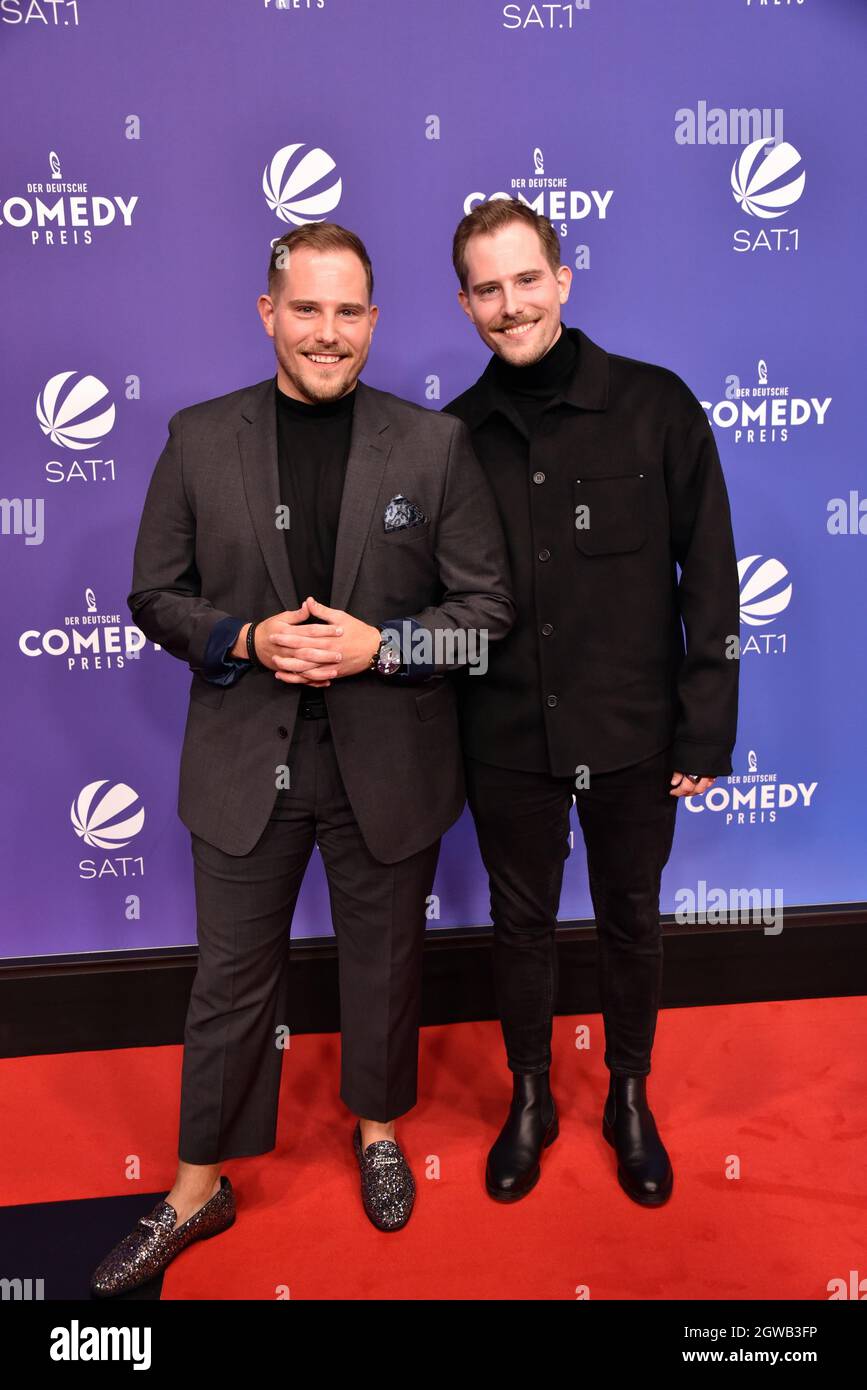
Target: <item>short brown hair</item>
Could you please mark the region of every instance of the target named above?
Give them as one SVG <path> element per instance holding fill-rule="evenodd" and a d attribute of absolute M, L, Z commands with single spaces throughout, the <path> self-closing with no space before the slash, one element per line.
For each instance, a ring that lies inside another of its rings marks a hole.
<path fill-rule="evenodd" d="M 466 292 L 467 284 L 466 245 L 471 236 L 481 234 L 490 234 L 514 221 L 524 221 L 537 232 L 546 259 L 555 273 L 561 266 L 560 240 L 549 219 L 542 214 L 537 213 L 527 204 L 516 198 L 485 200 L 463 217 L 456 229 L 453 241 L 453 264 L 462 288 Z"/>
<path fill-rule="evenodd" d="M 360 259 L 367 279 L 369 299 L 373 297 L 373 273 L 370 258 L 363 243 L 355 233 L 335 223 L 322 221 L 310 223 L 294 228 L 273 244 L 268 270 L 268 292 L 273 300 L 279 283 L 278 279 L 284 267 L 281 263 L 286 255 L 280 249 L 286 247 L 289 252 L 304 247 L 320 250 L 350 250 Z"/>

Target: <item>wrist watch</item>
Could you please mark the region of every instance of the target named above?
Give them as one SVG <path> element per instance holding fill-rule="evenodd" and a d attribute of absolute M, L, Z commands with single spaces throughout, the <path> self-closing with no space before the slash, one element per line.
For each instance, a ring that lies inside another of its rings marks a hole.
<path fill-rule="evenodd" d="M 369 668 L 378 674 L 386 677 L 394 675 L 402 669 L 402 655 L 398 641 L 392 636 L 386 636 L 384 630 L 380 629 L 380 644 L 376 652 L 371 658 Z"/>

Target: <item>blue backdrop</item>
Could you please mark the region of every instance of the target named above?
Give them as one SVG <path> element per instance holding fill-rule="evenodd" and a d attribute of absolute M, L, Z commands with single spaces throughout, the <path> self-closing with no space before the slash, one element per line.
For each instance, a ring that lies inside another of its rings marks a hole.
<path fill-rule="evenodd" d="M 786 905 L 867 899 L 863 817 L 867 491 L 858 421 L 863 404 L 863 55 L 867 10 L 860 0 L 599 0 L 568 4 L 387 0 L 149 0 L 0 0 L 0 65 L 4 142 L 0 214 L 4 315 L 3 647 L 6 663 L 2 756 L 5 775 L 3 955 L 14 956 L 180 945 L 196 941 L 189 834 L 176 817 L 177 772 L 190 672 L 133 629 L 125 603 L 143 495 L 175 410 L 273 374 L 273 350 L 256 313 L 271 242 L 300 220 L 327 216 L 359 232 L 373 257 L 380 317 L 364 380 L 437 409 L 479 376 L 488 354 L 458 306 L 449 249 L 455 224 L 475 199 L 518 194 L 551 215 L 576 278 L 563 317 L 610 351 L 662 363 L 681 375 L 710 412 L 728 482 L 743 582 L 741 710 L 734 774 L 679 814 L 675 848 L 664 877 L 662 911 L 673 911 L 684 889 L 781 892 Z M 488 922 L 487 887 L 467 813 L 444 840 L 430 927 Z M 322 864 L 313 856 L 292 934 L 331 932 Z M 577 824 L 560 917 L 590 917 L 583 846 Z"/>

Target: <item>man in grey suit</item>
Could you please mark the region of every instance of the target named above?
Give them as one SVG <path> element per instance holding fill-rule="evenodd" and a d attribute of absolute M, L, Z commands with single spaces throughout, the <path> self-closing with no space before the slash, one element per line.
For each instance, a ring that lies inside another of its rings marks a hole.
<path fill-rule="evenodd" d="M 423 935 L 442 834 L 461 814 L 466 796 L 451 668 L 466 667 L 476 643 L 503 638 L 514 616 L 506 548 L 492 493 L 473 452 L 465 424 L 359 382 L 377 318 L 369 256 L 357 236 L 334 223 L 295 228 L 274 245 L 259 313 L 276 350 L 277 376 L 177 412 L 149 485 L 136 545 L 130 609 L 144 634 L 191 667 L 190 700 L 180 768 L 179 815 L 192 834 L 199 957 L 185 1028 L 178 1171 L 173 1189 L 102 1262 L 92 1281 L 97 1296 L 124 1291 L 155 1275 L 190 1241 L 222 1231 L 235 1218 L 231 1183 L 219 1175 L 220 1161 L 274 1149 L 282 1055 L 288 930 L 309 856 L 318 842 L 327 875 L 339 958 L 342 1040 L 341 1097 L 359 1119 L 353 1135 L 365 1212 L 379 1229 L 395 1230 L 409 1219 L 416 1188 L 395 1136 L 394 1120 L 415 1105 Z"/>

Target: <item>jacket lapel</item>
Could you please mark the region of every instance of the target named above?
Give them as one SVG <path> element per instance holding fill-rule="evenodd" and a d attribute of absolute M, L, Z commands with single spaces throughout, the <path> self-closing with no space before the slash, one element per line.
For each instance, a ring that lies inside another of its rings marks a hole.
<path fill-rule="evenodd" d="M 242 409 L 245 422 L 237 434 L 246 498 L 256 534 L 274 588 L 285 610 L 295 610 L 299 603 L 289 560 L 285 530 L 277 526 L 277 509 L 280 504 L 276 412 L 276 376 L 253 388 Z"/>
<path fill-rule="evenodd" d="M 252 388 L 241 410 L 244 422 L 237 434 L 246 499 L 256 534 L 273 586 L 285 609 L 296 609 L 300 602 L 290 564 L 285 531 L 275 524 L 280 499 L 276 410 L 276 375 Z M 346 608 L 357 573 L 374 506 L 391 447 L 382 437 L 389 423 L 379 402 L 381 393 L 359 381 L 356 386 L 352 430 L 338 525 L 332 588 L 328 606 Z"/>
<path fill-rule="evenodd" d="M 356 577 L 376 500 L 392 445 L 383 436 L 389 425 L 381 404 L 382 394 L 358 380 L 354 406 L 350 449 L 347 461 L 337 535 L 330 608 L 346 609 Z"/>

